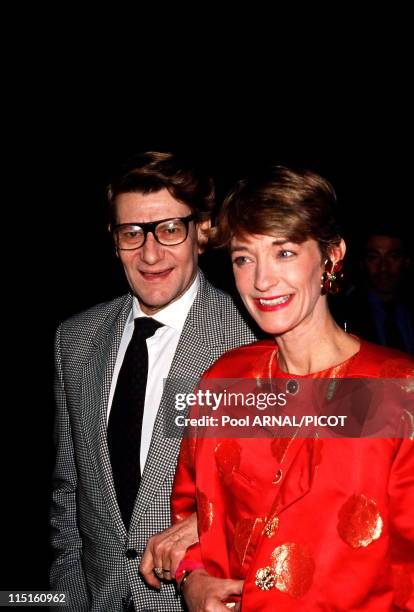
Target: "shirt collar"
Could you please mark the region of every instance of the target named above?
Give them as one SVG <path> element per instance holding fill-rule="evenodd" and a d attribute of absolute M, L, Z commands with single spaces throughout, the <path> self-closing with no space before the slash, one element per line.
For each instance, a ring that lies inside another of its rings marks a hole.
<path fill-rule="evenodd" d="M 170 327 L 181 333 L 189 311 L 196 297 L 200 283 L 199 274 L 198 272 L 190 286 L 180 298 L 169 304 L 151 317 L 166 326 Z M 148 316 L 142 309 L 136 296 L 134 296 L 132 309 L 127 324 L 132 324 L 135 319 L 139 317 L 146 317 Z"/>

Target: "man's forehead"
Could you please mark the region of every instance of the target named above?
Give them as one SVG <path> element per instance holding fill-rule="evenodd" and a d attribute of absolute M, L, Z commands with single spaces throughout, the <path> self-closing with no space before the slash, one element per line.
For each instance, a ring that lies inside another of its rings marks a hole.
<path fill-rule="evenodd" d="M 365 249 L 368 253 L 374 251 L 380 253 L 386 253 L 390 251 L 403 251 L 403 243 L 401 239 L 397 237 L 388 236 L 384 235 L 374 235 L 369 238 L 366 244 Z"/>
<path fill-rule="evenodd" d="M 186 204 L 176 199 L 165 189 L 160 191 L 146 194 L 138 192 L 131 192 L 119 194 L 116 199 L 115 203 L 117 216 L 120 222 L 151 222 L 167 218 L 186 216 L 191 213 L 191 208 Z"/>

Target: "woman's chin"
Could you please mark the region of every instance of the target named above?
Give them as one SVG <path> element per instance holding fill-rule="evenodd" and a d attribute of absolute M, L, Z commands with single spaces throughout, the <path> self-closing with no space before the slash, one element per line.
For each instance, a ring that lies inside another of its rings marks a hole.
<path fill-rule="evenodd" d="M 258 324 L 264 332 L 268 334 L 276 337 L 285 334 L 291 330 L 291 326 L 283 325 L 267 324 L 263 324 L 263 322 L 258 322 Z"/>

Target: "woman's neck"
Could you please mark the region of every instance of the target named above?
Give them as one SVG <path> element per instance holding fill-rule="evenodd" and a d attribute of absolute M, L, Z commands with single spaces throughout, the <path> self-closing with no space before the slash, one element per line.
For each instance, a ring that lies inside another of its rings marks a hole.
<path fill-rule="evenodd" d="M 355 338 L 345 333 L 336 323 L 327 310 L 326 316 L 318 319 L 317 325 L 314 321 L 303 322 L 299 327 L 275 337 L 279 349 L 277 358 L 280 368 L 286 372 L 299 375 L 305 375 L 322 371 L 335 366 L 345 361 L 358 352 L 361 343 Z"/>

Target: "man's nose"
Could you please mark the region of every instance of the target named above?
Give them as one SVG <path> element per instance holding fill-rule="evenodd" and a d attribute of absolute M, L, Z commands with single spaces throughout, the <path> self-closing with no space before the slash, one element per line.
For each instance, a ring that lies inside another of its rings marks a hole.
<path fill-rule="evenodd" d="M 386 256 L 382 256 L 380 260 L 380 271 L 383 272 L 387 272 L 389 269 L 389 263 L 390 263 L 387 257 Z"/>
<path fill-rule="evenodd" d="M 141 248 L 141 258 L 144 262 L 149 264 L 153 264 L 162 259 L 164 252 L 163 246 L 156 241 L 154 236 L 152 232 L 148 232 L 146 238 L 144 245 Z"/>

